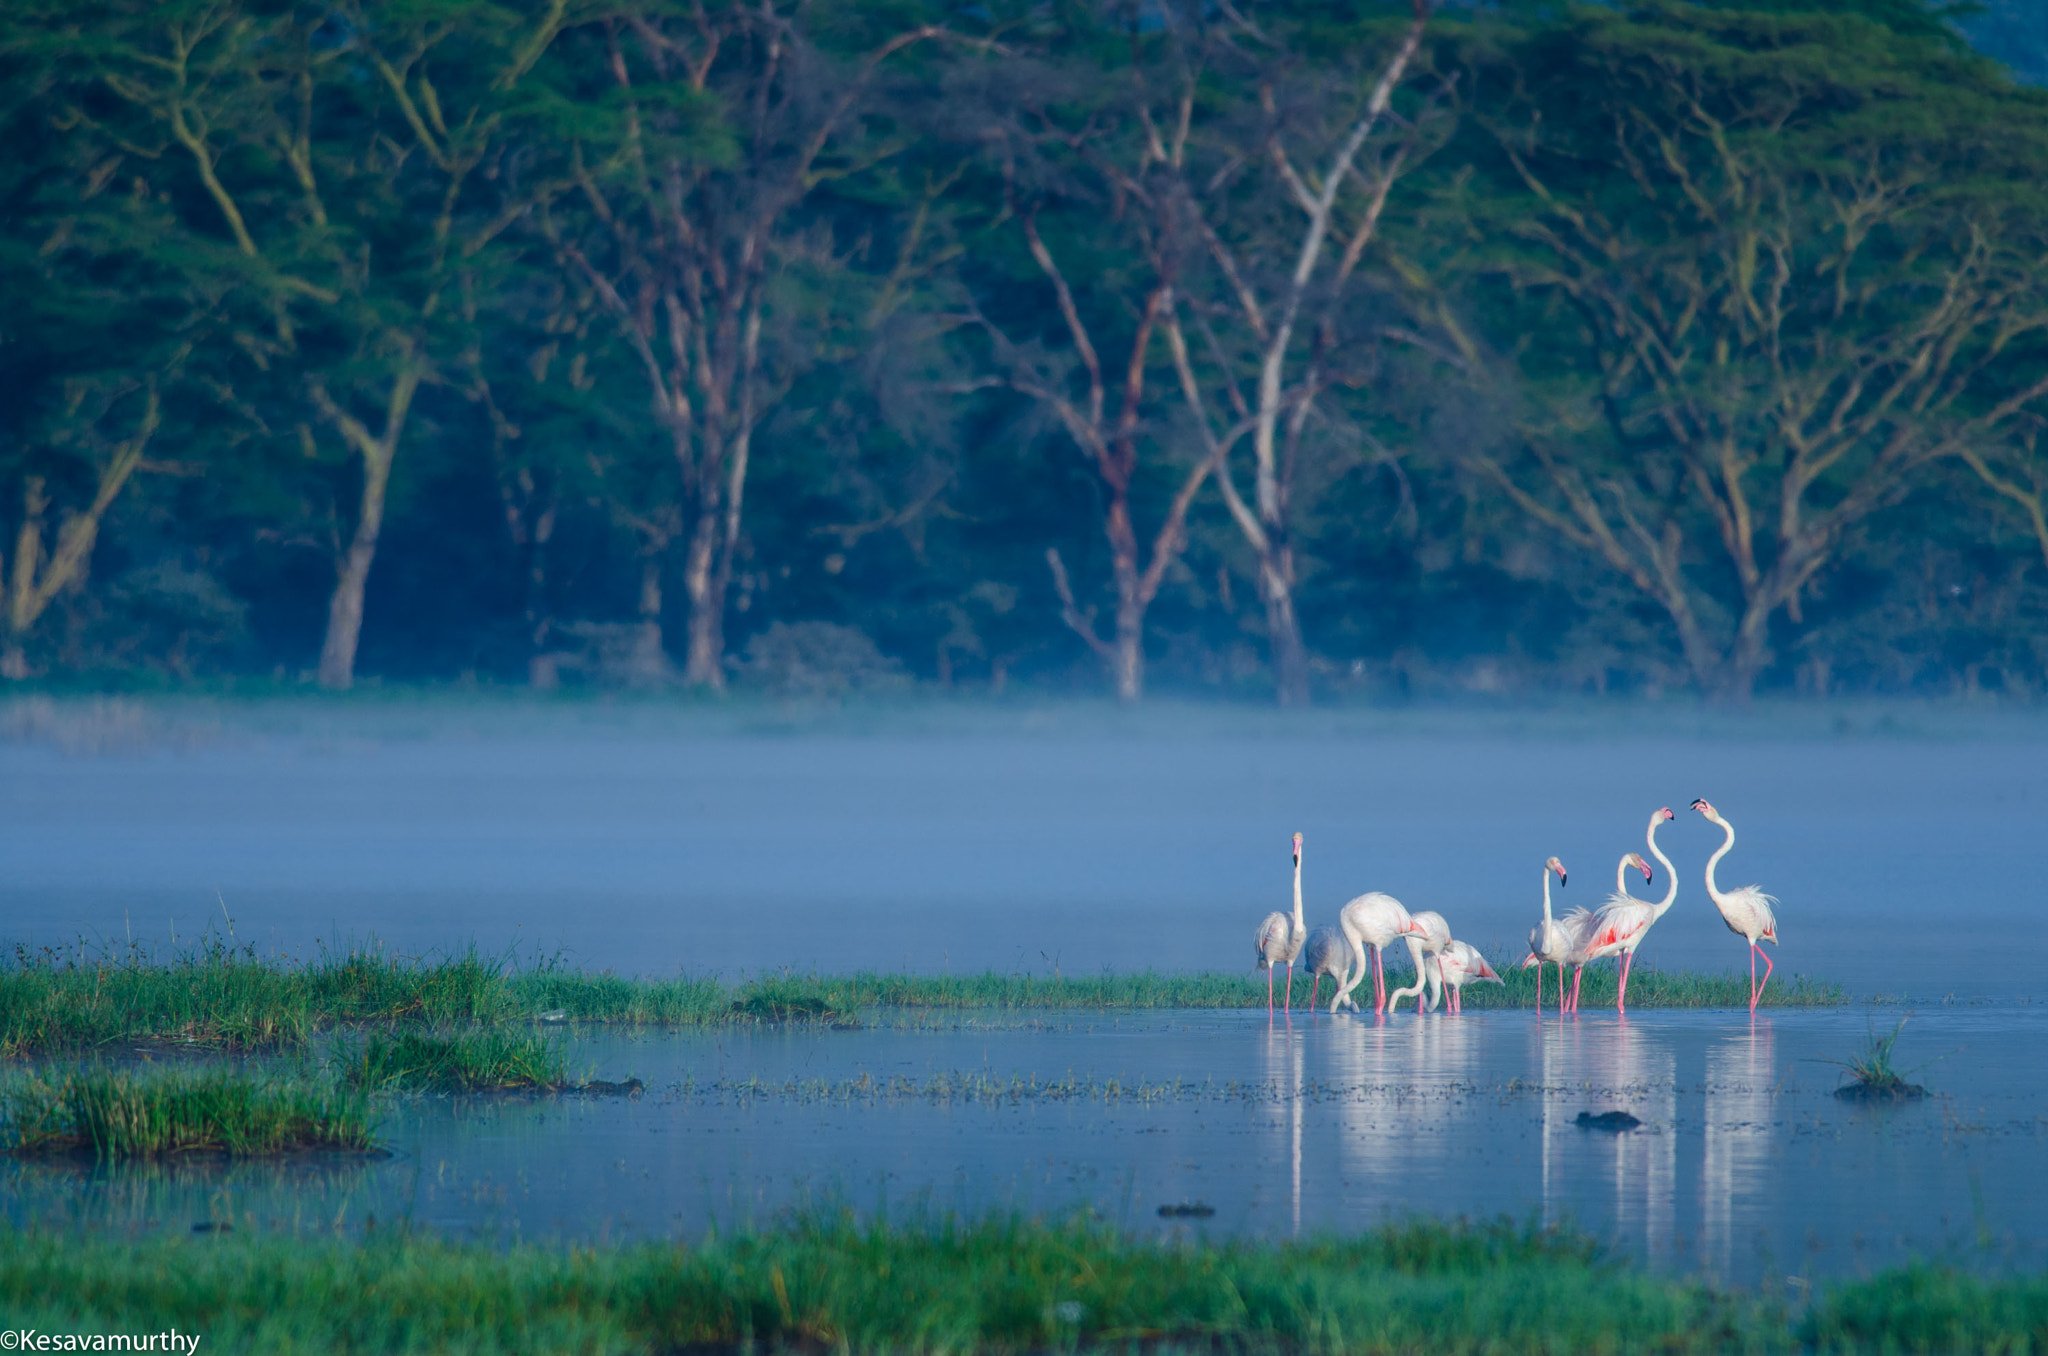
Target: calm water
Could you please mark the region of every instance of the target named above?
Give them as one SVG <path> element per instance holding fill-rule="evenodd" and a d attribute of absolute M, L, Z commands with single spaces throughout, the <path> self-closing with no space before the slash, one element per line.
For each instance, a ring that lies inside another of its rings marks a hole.
<path fill-rule="evenodd" d="M 1918 1014 L 1900 1044 L 1906 1064 L 1956 1051 L 1920 1075 L 1943 1095 L 1889 1110 L 1859 1109 L 1829 1095 L 1839 1076 L 1826 1063 L 1866 1037 L 1865 1013 L 1585 1015 L 1573 1022 L 1518 1013 L 1301 1021 L 1276 1028 L 1242 1013 L 973 1026 L 580 1039 L 576 1057 L 606 1077 L 637 1074 L 650 1084 L 642 1099 L 398 1099 L 383 1130 L 396 1155 L 374 1163 L 87 1171 L 16 1164 L 0 1168 L 0 1214 L 72 1227 L 183 1231 L 200 1219 L 308 1231 L 402 1221 L 463 1236 L 545 1238 L 698 1237 L 707 1227 L 773 1223 L 788 1208 L 843 1205 L 865 1212 L 1092 1209 L 1142 1232 L 1185 1230 L 1279 1236 L 1356 1227 L 1410 1214 L 1566 1218 L 1663 1267 L 1750 1284 L 1780 1273 L 1821 1278 L 1936 1254 L 1968 1265 L 2037 1267 L 2048 1261 L 2048 1180 L 2038 1170 L 2048 1129 L 2048 1012 L 1971 1007 Z M 1577 1127 L 1578 1112 L 1628 1109 L 1643 1126 L 1618 1136 Z M 1216 1209 L 1201 1225 L 1162 1221 L 1157 1206 L 1190 1202 Z"/>
<path fill-rule="evenodd" d="M 1240 967 L 1257 917 L 1286 902 L 1289 833 L 1303 830 L 1311 923 L 1363 888 L 1385 888 L 1494 952 L 1518 943 L 1538 912 L 1538 862 L 1556 852 L 1573 870 L 1558 903 L 1597 902 L 1658 804 L 1680 810 L 1660 839 L 1681 872 L 1681 899 L 1642 952 L 1646 964 L 1729 969 L 1746 954 L 1706 903 L 1697 874 L 1720 835 L 1683 807 L 1707 795 L 1742 831 L 1721 879 L 1781 896 L 1780 975 L 1805 971 L 1896 1002 L 1821 1013 L 1591 1013 L 1569 1022 L 1506 1013 L 1267 1024 L 1263 1012 L 922 1024 L 881 1019 L 862 1030 L 574 1037 L 577 1064 L 650 1084 L 640 1101 L 400 1099 L 384 1125 L 394 1157 L 371 1163 L 79 1170 L 0 1166 L 0 1214 L 90 1227 L 183 1229 L 205 1217 L 309 1229 L 402 1219 L 461 1234 L 537 1237 L 685 1236 L 827 1202 L 874 1210 L 1090 1207 L 1135 1228 L 1283 1235 L 1406 1214 L 1568 1217 L 1663 1265 L 1735 1278 L 1842 1274 L 1935 1251 L 1994 1266 L 2048 1261 L 2048 1178 L 2038 1169 L 2048 1120 L 2048 988 L 2042 981 L 2048 726 L 2016 719 L 1833 726 L 1816 716 L 1656 730 L 1647 715 L 1473 721 L 1053 712 L 748 731 L 732 718 L 546 710 L 304 713 L 180 716 L 106 754 L 67 752 L 62 738 L 0 743 L 0 910 L 9 940 L 187 939 L 229 910 L 240 938 L 288 955 L 325 940 L 377 937 L 404 950 L 509 945 L 635 974 L 889 968 L 1023 971 Z M 1829 1065 L 1910 1008 L 1903 1062 L 1955 1052 L 1921 1075 L 1939 1097 L 1883 1112 L 1838 1103 Z M 1578 1128 L 1576 1114 L 1620 1107 L 1646 1123 L 1619 1138 Z M 1201 1224 L 1161 1221 L 1156 1207 L 1188 1201 L 1217 1211 Z"/>

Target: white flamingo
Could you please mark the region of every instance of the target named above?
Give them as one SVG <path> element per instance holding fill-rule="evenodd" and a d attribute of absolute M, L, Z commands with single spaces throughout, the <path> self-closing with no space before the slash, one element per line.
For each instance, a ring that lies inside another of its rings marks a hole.
<path fill-rule="evenodd" d="M 1383 949 L 1397 937 L 1423 934 L 1423 930 L 1396 899 L 1381 892 L 1367 892 L 1347 902 L 1340 911 L 1339 925 L 1350 946 L 1358 971 L 1348 977 L 1332 1006 L 1333 1015 L 1341 1004 L 1354 1003 L 1350 996 L 1370 968 L 1375 986 L 1375 1013 L 1384 1012 L 1386 1002 L 1383 968 Z M 1374 950 L 1369 966 L 1365 952 L 1367 945 Z"/>
<path fill-rule="evenodd" d="M 1534 964 L 1538 971 L 1537 992 L 1537 1010 L 1540 1016 L 1543 964 L 1548 962 L 1557 964 L 1560 989 L 1559 1007 L 1562 1011 L 1564 1004 L 1563 967 L 1575 948 L 1575 939 L 1571 930 L 1553 918 L 1548 875 L 1555 871 L 1562 886 L 1566 881 L 1566 869 L 1555 855 L 1545 861 L 1542 872 L 1543 918 L 1529 936 L 1530 954 L 1522 964 L 1525 969 Z"/>
<path fill-rule="evenodd" d="M 1332 978 L 1336 989 L 1341 992 L 1348 970 L 1350 955 L 1342 933 L 1334 926 L 1325 925 L 1312 930 L 1309 934 L 1301 957 L 1305 972 L 1312 975 L 1311 1010 L 1314 1006 L 1321 979 L 1326 975 Z"/>
<path fill-rule="evenodd" d="M 1463 941 L 1452 940 L 1444 946 L 1434 961 L 1448 994 L 1448 1011 L 1458 1015 L 1462 1010 L 1461 990 L 1466 983 L 1476 981 L 1504 984 L 1502 977 L 1492 969 L 1478 949 Z"/>
<path fill-rule="evenodd" d="M 1731 931 L 1746 938 L 1750 953 L 1751 988 L 1749 1006 L 1753 1014 L 1773 968 L 1769 955 L 1762 952 L 1767 970 L 1760 984 L 1755 977 L 1755 958 L 1760 954 L 1759 941 L 1778 942 L 1773 906 L 1779 901 L 1754 885 L 1744 886 L 1724 893 L 1716 886 L 1715 873 L 1719 861 L 1734 847 L 1735 829 L 1703 798 L 1693 801 L 1690 807 L 1724 829 L 1725 842 L 1708 860 L 1705 871 L 1705 882 L 1708 894 Z"/>
<path fill-rule="evenodd" d="M 1291 985 L 1294 960 L 1302 951 L 1307 935 L 1301 895 L 1301 859 L 1303 836 L 1298 832 L 1293 835 L 1293 916 L 1276 911 L 1269 914 L 1260 926 L 1255 938 L 1256 963 L 1267 971 L 1269 984 L 1269 1017 L 1273 1011 L 1273 969 L 1283 963 L 1287 969 L 1286 1010 L 1291 1013 Z"/>
<path fill-rule="evenodd" d="M 1626 872 L 1632 865 L 1643 871 L 1646 883 L 1653 879 L 1652 869 L 1637 853 L 1626 854 L 1618 865 L 1616 893 L 1596 909 L 1580 945 L 1587 962 L 1618 954 L 1622 957 L 1616 1011 L 1625 1011 L 1626 990 L 1633 955 L 1651 928 L 1675 902 L 1678 886 L 1675 870 L 1656 844 L 1657 829 L 1676 816 L 1668 806 L 1652 814 L 1646 834 L 1647 845 L 1667 872 L 1667 891 L 1662 901 L 1652 902 L 1637 899 L 1627 893 Z M 1579 1006 L 1578 978 L 1575 974 L 1572 998 L 1573 1010 Z"/>
<path fill-rule="evenodd" d="M 1452 939 L 1447 921 L 1435 911 L 1422 911 L 1412 914 L 1413 921 L 1422 928 L 1421 934 L 1404 937 L 1415 971 L 1414 984 L 1388 993 L 1387 1005 L 1389 1013 L 1395 1010 L 1403 997 L 1416 997 L 1419 1011 L 1433 1011 L 1442 996 L 1442 981 L 1435 959 Z"/>

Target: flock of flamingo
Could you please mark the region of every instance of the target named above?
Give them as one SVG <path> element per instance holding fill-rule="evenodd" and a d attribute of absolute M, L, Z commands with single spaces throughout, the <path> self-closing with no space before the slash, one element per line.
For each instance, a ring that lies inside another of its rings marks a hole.
<path fill-rule="evenodd" d="M 1461 989 L 1467 982 L 1503 982 L 1476 947 L 1452 937 L 1448 922 L 1436 911 L 1409 912 L 1399 901 L 1381 891 L 1361 894 L 1341 907 L 1338 926 L 1307 930 L 1301 894 L 1302 834 L 1293 834 L 1294 912 L 1268 914 L 1255 936 L 1256 961 L 1268 974 L 1270 1015 L 1274 1010 L 1273 970 L 1284 964 L 1288 980 L 1284 1002 L 1290 1011 L 1294 963 L 1300 958 L 1313 979 L 1309 1003 L 1312 1011 L 1322 978 L 1329 975 L 1337 986 L 1330 1013 L 1357 1006 L 1351 996 L 1366 974 L 1370 946 L 1376 1013 L 1397 1010 L 1401 998 L 1414 997 L 1420 1010 L 1433 1011 L 1441 999 L 1453 1015 L 1461 1011 Z M 1661 901 L 1645 901 L 1627 894 L 1627 872 L 1640 869 L 1647 884 L 1655 878 L 1652 866 L 1635 851 L 1621 856 L 1614 891 L 1597 909 L 1578 908 L 1558 919 L 1553 914 L 1549 880 L 1553 871 L 1564 885 L 1567 870 L 1555 855 L 1542 867 L 1542 919 L 1529 935 L 1530 952 L 1521 967 L 1537 967 L 1537 1011 L 1541 1013 L 1544 964 L 1558 966 L 1558 1010 L 1576 1012 L 1584 966 L 1617 955 L 1621 961 L 1616 1010 L 1625 1011 L 1631 959 L 1654 924 L 1672 907 L 1679 889 L 1673 866 L 1656 844 L 1657 830 L 1676 815 L 1666 806 L 1652 814 L 1646 834 L 1648 850 L 1664 868 L 1669 885 Z M 1725 891 L 1716 886 L 1716 868 L 1735 843 L 1735 828 L 1702 798 L 1689 806 L 1725 832 L 1724 842 L 1705 864 L 1705 889 L 1729 929 L 1746 940 L 1750 954 L 1749 1008 L 1753 1014 L 1774 966 L 1758 942 L 1777 943 L 1774 899 L 1753 885 Z M 1397 938 L 1405 941 L 1416 972 L 1413 984 L 1389 993 L 1384 986 L 1383 950 Z M 1756 959 L 1761 953 L 1766 967 L 1762 982 L 1756 979 Z M 1574 969 L 1569 993 L 1563 976 L 1567 964 Z"/>

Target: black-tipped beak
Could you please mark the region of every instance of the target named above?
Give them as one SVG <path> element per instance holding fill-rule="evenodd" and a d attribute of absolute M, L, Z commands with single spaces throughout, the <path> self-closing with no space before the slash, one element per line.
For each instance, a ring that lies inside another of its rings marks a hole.
<path fill-rule="evenodd" d="M 1568 877 L 1566 873 L 1560 870 L 1559 877 L 1561 886 L 1568 883 Z"/>

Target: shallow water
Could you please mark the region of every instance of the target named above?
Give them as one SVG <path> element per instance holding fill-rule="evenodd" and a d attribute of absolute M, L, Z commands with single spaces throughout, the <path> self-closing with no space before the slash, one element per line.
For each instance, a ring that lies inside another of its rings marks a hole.
<path fill-rule="evenodd" d="M 2048 947 L 2039 883 L 2048 860 L 2048 723 L 2014 719 L 1865 718 L 1838 737 L 1820 715 L 1714 723 L 1663 735 L 1656 715 L 1398 720 L 1165 709 L 1128 720 L 1085 708 L 961 715 L 944 722 L 745 733 L 732 720 L 535 707 L 326 710 L 288 706 L 213 711 L 205 736 L 83 757 L 46 742 L 0 745 L 0 908 L 8 940 L 187 939 L 231 913 L 240 938 L 292 955 L 324 941 L 379 938 L 406 951 L 463 946 L 563 952 L 574 965 L 655 974 L 858 968 L 1051 971 L 1231 969 L 1249 964 L 1249 937 L 1266 909 L 1287 907 L 1290 832 L 1306 832 L 1305 891 L 1312 926 L 1367 888 L 1446 914 L 1458 936 L 1513 956 L 1539 911 L 1539 862 L 1555 852 L 1574 872 L 1557 905 L 1597 904 L 1658 805 L 1680 812 L 1659 838 L 1678 870 L 1680 897 L 1639 958 L 1654 965 L 1727 969 L 1746 959 L 1703 895 L 1699 871 L 1721 836 L 1684 807 L 1705 794 L 1741 828 L 1723 884 L 1757 882 L 1781 899 L 1781 969 L 1911 998 L 2045 996 L 2035 967 L 2009 959 Z"/>
<path fill-rule="evenodd" d="M 1668 733 L 1649 716 L 1463 720 L 1052 711 L 748 732 L 732 719 L 535 709 L 215 713 L 196 736 L 84 757 L 49 742 L 0 743 L 0 908 L 8 941 L 184 941 L 231 913 L 238 938 L 283 955 L 371 935 L 408 952 L 476 944 L 643 974 L 874 969 L 1052 971 L 1231 969 L 1245 964 L 1254 923 L 1287 900 L 1289 833 L 1304 831 L 1310 923 L 1368 887 L 1444 912 L 1460 936 L 1510 957 L 1539 911 L 1538 862 L 1555 852 L 1574 870 L 1557 904 L 1597 903 L 1656 805 L 1680 810 L 1659 839 L 1679 869 L 1680 899 L 1642 951 L 1644 964 L 1727 970 L 1746 954 L 1704 900 L 1698 873 L 1720 836 L 1683 807 L 1704 794 L 1741 827 L 1723 882 L 1757 881 L 1782 899 L 1779 975 L 1805 973 L 1902 1000 L 1874 1011 L 1587 1013 L 1573 1022 L 1521 1013 L 1268 1022 L 1260 1012 L 875 1019 L 856 1033 L 801 1028 L 575 1036 L 577 1064 L 650 1084 L 642 1100 L 398 1098 L 384 1128 L 395 1155 L 378 1162 L 86 1169 L 0 1164 L 0 1215 L 91 1228 L 184 1230 L 202 1219 L 315 1230 L 403 1220 L 465 1236 L 692 1237 L 706 1227 L 770 1223 L 788 1208 L 1095 1210 L 1138 1229 L 1281 1235 L 1357 1226 L 1400 1214 L 1567 1217 L 1662 1266 L 1750 1281 L 1776 1274 L 1835 1276 L 1935 1252 L 1986 1265 L 2041 1265 L 2048 1236 L 2043 980 L 2048 726 L 2019 719 L 1834 727 L 1808 719 L 1706 722 Z M 1903 1063 L 1959 1050 L 1923 1075 L 1940 1097 L 1887 1110 L 1838 1103 L 1832 1067 L 1910 1004 Z M 1620 1107 L 1645 1121 L 1620 1137 L 1578 1128 L 1576 1114 Z M 1212 1206 L 1206 1221 L 1161 1220 L 1160 1204 Z"/>
<path fill-rule="evenodd" d="M 1823 1279 L 1934 1254 L 1990 1269 L 2048 1263 L 2048 1182 L 2038 1170 L 2048 1126 L 2048 1011 L 1965 1007 L 1918 1013 L 1899 1045 L 1904 1066 L 1954 1050 L 1919 1076 L 1940 1095 L 1896 1108 L 1860 1108 L 1830 1095 L 1841 1076 L 1825 1063 L 1862 1045 L 1868 1012 L 1586 1014 L 1573 1021 L 1524 1013 L 1301 1019 L 1269 1028 L 1262 1013 L 1200 1013 L 1089 1020 L 1058 1013 L 979 1023 L 577 1038 L 574 1060 L 606 1078 L 645 1078 L 642 1099 L 400 1097 L 383 1126 L 394 1157 L 373 1162 L 92 1170 L 19 1164 L 0 1167 L 0 1215 L 76 1228 L 183 1231 L 199 1220 L 312 1231 L 404 1222 L 460 1236 L 601 1239 L 699 1236 L 706 1228 L 771 1224 L 789 1209 L 843 1206 L 905 1219 L 927 1211 L 1090 1209 L 1140 1231 L 1283 1236 L 1352 1228 L 1406 1215 L 1566 1218 L 1663 1268 L 1750 1284 L 1781 1274 Z M 1644 1124 L 1619 1135 L 1579 1128 L 1577 1114 L 1627 1109 Z M 1211 1206 L 1202 1222 L 1160 1219 L 1159 1205 Z"/>

